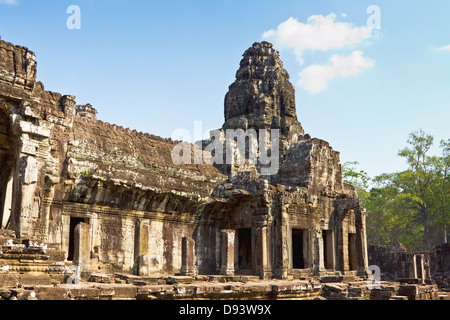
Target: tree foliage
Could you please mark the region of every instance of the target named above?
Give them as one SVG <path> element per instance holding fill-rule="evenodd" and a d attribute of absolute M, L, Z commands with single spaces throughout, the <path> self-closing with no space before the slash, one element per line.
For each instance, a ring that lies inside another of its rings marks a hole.
<path fill-rule="evenodd" d="M 344 181 L 355 186 L 367 212 L 367 227 L 368 241 L 370 245 L 394 245 L 400 242 L 409 250 L 429 250 L 434 245 L 447 240 L 446 226 L 450 224 L 450 217 L 448 213 L 450 208 L 449 198 L 450 194 L 450 139 L 446 141 L 441 141 L 442 156 L 434 156 L 429 154 L 434 142 L 434 137 L 420 130 L 410 134 L 407 141 L 408 146 L 398 152 L 399 156 L 405 159 L 408 166 L 406 170 L 399 172 L 382 174 L 371 179 L 363 170 L 356 169 L 357 162 L 348 162 L 344 164 L 343 169 Z M 370 181 L 373 186 L 369 192 L 367 188 Z"/>

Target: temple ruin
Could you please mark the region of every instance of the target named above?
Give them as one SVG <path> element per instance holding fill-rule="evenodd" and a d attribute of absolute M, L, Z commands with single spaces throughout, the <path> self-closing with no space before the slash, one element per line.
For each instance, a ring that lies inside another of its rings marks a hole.
<path fill-rule="evenodd" d="M 216 139 L 236 141 L 226 135 L 229 129 L 279 130 L 279 167 L 275 174 L 265 174 L 263 163 L 238 162 L 239 151 L 234 152 L 232 163 L 216 164 L 175 164 L 172 160 L 172 150 L 181 143 L 97 120 L 97 110 L 90 105 L 77 105 L 75 97 L 45 90 L 42 83 L 36 81 L 37 67 L 35 54 L 27 48 L 0 41 L 0 212 L 2 251 L 0 266 L 24 274 L 38 271 L 55 279 L 72 265 L 78 268 L 84 280 L 96 273 L 117 273 L 138 276 L 165 275 L 200 276 L 250 276 L 261 280 L 280 279 L 304 279 L 332 275 L 355 277 L 367 275 L 368 259 L 365 226 L 365 212 L 354 188 L 343 182 L 339 154 L 327 142 L 307 135 L 297 119 L 294 88 L 276 50 L 267 42 L 255 43 L 245 52 L 233 83 L 225 97 L 225 121 L 223 127 L 215 131 Z M 210 139 L 188 146 L 206 158 L 214 156 L 206 147 L 215 139 Z"/>

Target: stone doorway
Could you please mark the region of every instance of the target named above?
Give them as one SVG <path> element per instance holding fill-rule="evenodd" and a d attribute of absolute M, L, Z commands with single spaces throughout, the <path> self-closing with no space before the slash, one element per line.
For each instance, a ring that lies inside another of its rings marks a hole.
<path fill-rule="evenodd" d="M 357 270 L 358 268 L 357 264 L 356 247 L 356 234 L 354 233 L 349 233 L 348 236 L 348 257 L 349 269 L 350 271 Z"/>
<path fill-rule="evenodd" d="M 238 250 L 237 254 L 238 258 L 238 271 L 250 271 L 253 269 L 252 258 L 252 235 L 251 228 L 245 228 L 241 229 L 238 229 Z"/>
<path fill-rule="evenodd" d="M 7 228 L 9 223 L 13 206 L 13 193 L 14 175 L 15 153 L 15 146 L 10 128 L 9 119 L 6 113 L 0 109 L 0 229 Z"/>
<path fill-rule="evenodd" d="M 70 222 L 69 241 L 69 245 L 68 256 L 67 260 L 69 261 L 73 261 L 74 259 L 75 238 L 75 227 L 80 223 L 85 223 L 89 224 L 89 219 L 87 218 L 74 217 L 70 217 Z"/>
<path fill-rule="evenodd" d="M 330 270 L 334 269 L 334 245 L 333 232 L 331 231 L 326 230 L 322 230 L 323 244 L 323 252 L 324 264 L 324 268 Z"/>
<path fill-rule="evenodd" d="M 299 229 L 292 229 L 292 268 L 295 269 L 305 269 L 305 261 L 304 246 L 305 248 L 304 234 L 305 230 Z"/>

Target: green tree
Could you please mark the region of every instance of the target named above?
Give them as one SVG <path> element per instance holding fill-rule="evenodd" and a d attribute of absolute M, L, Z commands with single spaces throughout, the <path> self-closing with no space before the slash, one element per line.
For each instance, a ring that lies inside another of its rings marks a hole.
<path fill-rule="evenodd" d="M 406 170 L 394 173 L 386 173 L 370 179 L 365 171 L 357 169 L 358 162 L 345 162 L 342 169 L 344 182 L 351 184 L 355 187 L 367 211 L 366 219 L 368 241 L 369 245 L 395 245 L 400 242 L 409 250 L 430 250 L 432 245 L 447 241 L 447 227 L 450 223 L 450 198 L 450 139 L 446 141 L 441 141 L 442 156 L 434 156 L 429 154 L 434 142 L 434 137 L 420 130 L 410 134 L 407 141 L 408 146 L 399 151 L 398 155 L 404 158 L 408 166 Z M 367 191 L 370 184 L 375 187 Z"/>
<path fill-rule="evenodd" d="M 391 241 L 400 240 L 408 249 L 423 249 L 430 250 L 432 243 L 437 242 L 437 230 L 442 229 L 442 225 L 448 222 L 445 214 L 447 181 L 444 177 L 443 172 L 448 172 L 445 157 L 440 158 L 429 154 L 434 141 L 434 137 L 421 130 L 409 134 L 407 147 L 399 151 L 398 155 L 404 158 L 409 168 L 405 171 L 389 174 L 384 174 L 374 179 L 386 198 L 383 210 L 387 212 L 389 219 L 384 219 L 393 225 L 383 227 L 391 231 Z"/>
<path fill-rule="evenodd" d="M 411 146 L 403 149 L 398 154 L 406 159 L 409 169 L 405 171 L 393 175 L 392 183 L 399 189 L 399 198 L 405 207 L 413 212 L 413 219 L 422 224 L 424 229 L 423 240 L 424 249 L 431 250 L 431 228 L 438 204 L 439 198 L 435 195 L 438 188 L 439 175 L 436 169 L 439 165 L 439 161 L 438 157 L 428 155 L 433 144 L 434 138 L 421 130 L 409 134 L 408 144 Z"/>
<path fill-rule="evenodd" d="M 377 187 L 371 189 L 364 205 L 367 210 L 367 224 L 369 244 L 384 245 L 394 245 L 401 243 L 409 250 L 419 249 L 418 243 L 421 243 L 421 234 L 423 234 L 423 228 L 420 224 L 414 223 L 414 215 L 413 211 L 407 204 L 400 188 L 394 183 L 396 179 L 397 174 L 384 174 L 377 176 L 372 180 Z"/>
<path fill-rule="evenodd" d="M 355 187 L 359 197 L 364 201 L 367 195 L 367 190 L 369 186 L 371 179 L 367 173 L 363 170 L 356 169 L 360 163 L 357 161 L 348 161 L 343 164 L 342 168 L 343 180 L 346 183 L 354 186 Z"/>
<path fill-rule="evenodd" d="M 447 225 L 450 224 L 450 217 L 448 213 L 450 210 L 450 201 L 447 200 L 450 196 L 450 139 L 446 140 L 448 141 L 442 140 L 440 146 L 442 149 L 442 156 L 440 160 L 440 164 L 439 169 L 441 176 L 441 181 L 440 185 L 441 197 L 440 196 L 441 204 L 441 208 L 439 214 L 439 221 L 443 226 L 443 239 L 444 243 L 448 243 L 447 232 Z"/>

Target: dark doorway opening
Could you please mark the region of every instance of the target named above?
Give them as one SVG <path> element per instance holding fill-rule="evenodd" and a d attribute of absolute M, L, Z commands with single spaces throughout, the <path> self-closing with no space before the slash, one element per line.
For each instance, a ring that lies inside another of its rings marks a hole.
<path fill-rule="evenodd" d="M 350 270 L 357 270 L 357 265 L 356 250 L 355 252 L 356 246 L 356 234 L 352 233 L 349 233 L 348 236 L 348 248 L 349 266 Z"/>
<path fill-rule="evenodd" d="M 246 228 L 242 229 L 238 229 L 238 264 L 239 270 L 252 270 L 252 249 L 251 232 L 251 228 Z"/>
<path fill-rule="evenodd" d="M 80 223 L 89 223 L 89 219 L 86 218 L 70 217 L 70 224 L 69 243 L 69 248 L 67 261 L 73 261 L 74 256 L 75 238 L 74 240 L 75 227 Z"/>
<path fill-rule="evenodd" d="M 303 242 L 304 235 L 304 231 L 299 229 L 293 229 L 292 232 L 292 240 L 293 262 L 293 269 L 304 269 L 305 267 L 304 256 L 304 240 Z"/>
<path fill-rule="evenodd" d="M 323 230 L 322 232 L 323 238 L 323 247 L 324 265 L 325 269 L 332 269 L 334 268 L 333 257 L 334 250 L 333 243 L 333 235 L 332 231 Z"/>
<path fill-rule="evenodd" d="M 2 154 L 0 149 L 0 228 L 7 228 L 11 215 L 13 195 L 12 188 L 13 190 L 13 170 L 10 165 L 11 161 L 8 157 Z"/>
<path fill-rule="evenodd" d="M 1 109 L 0 105 L 0 228 L 7 228 L 11 218 L 11 212 L 13 205 L 13 182 L 16 144 L 13 136 L 11 133 L 10 126 L 9 115 Z"/>

